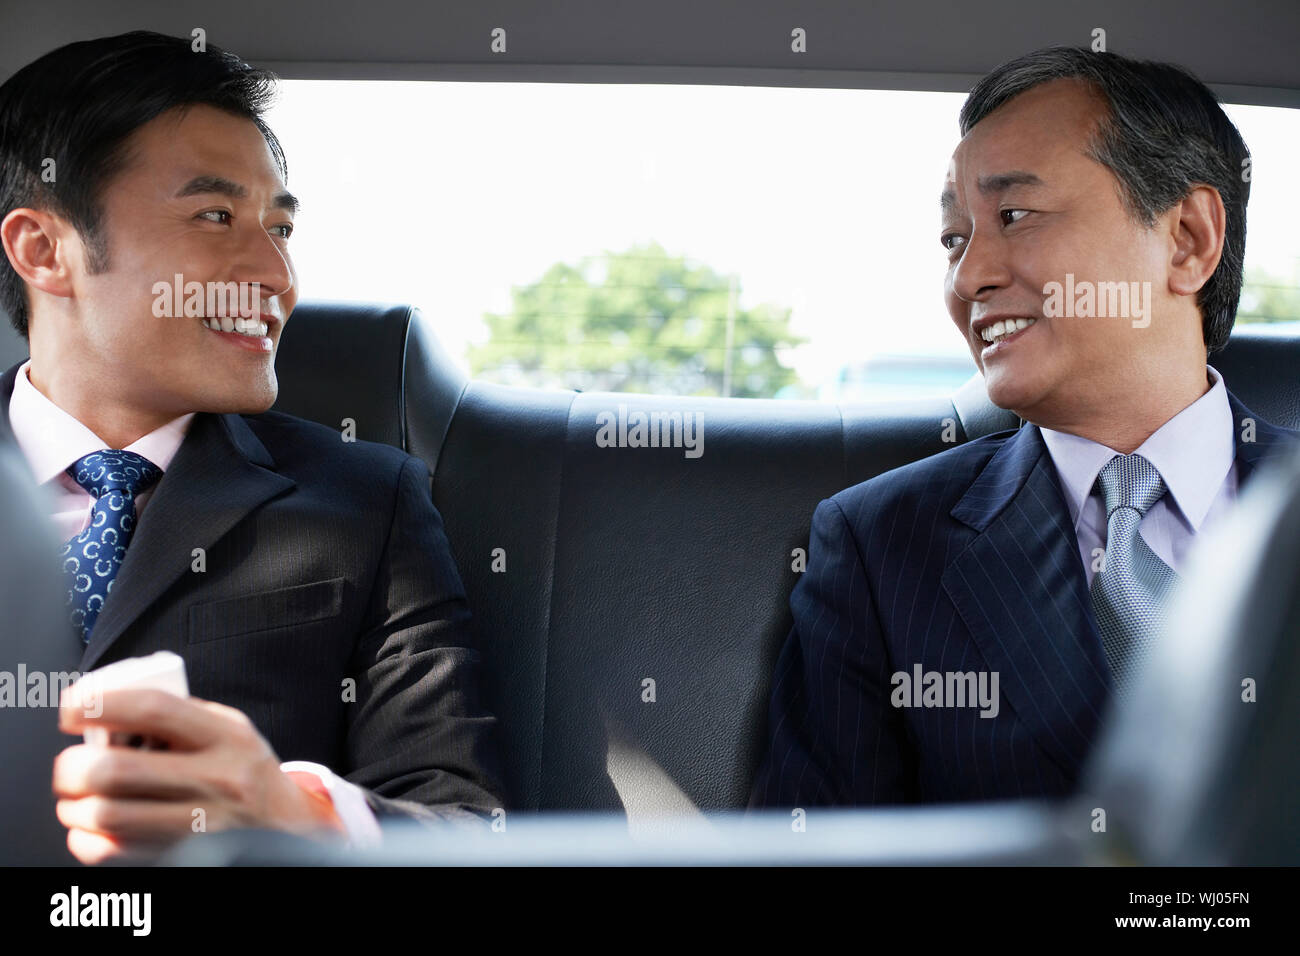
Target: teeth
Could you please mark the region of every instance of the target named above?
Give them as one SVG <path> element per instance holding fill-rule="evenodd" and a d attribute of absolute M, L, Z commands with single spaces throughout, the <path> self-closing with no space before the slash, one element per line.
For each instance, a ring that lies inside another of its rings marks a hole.
<path fill-rule="evenodd" d="M 1033 324 L 1037 320 L 1024 318 L 1004 321 L 1000 320 L 996 322 L 991 326 L 982 330 L 981 337 L 987 342 L 991 343 L 1003 336 L 1021 330 Z"/>
<path fill-rule="evenodd" d="M 201 319 L 203 325 L 216 331 L 234 332 L 255 337 L 265 337 L 268 333 L 268 326 L 266 322 L 245 317 L 234 318 L 230 317 Z"/>

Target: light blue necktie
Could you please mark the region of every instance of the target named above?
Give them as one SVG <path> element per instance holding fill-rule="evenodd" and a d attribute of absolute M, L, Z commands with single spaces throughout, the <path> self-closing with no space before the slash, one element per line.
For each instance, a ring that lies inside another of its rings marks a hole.
<path fill-rule="evenodd" d="M 1142 538 L 1138 530 L 1143 516 L 1167 491 L 1158 470 L 1140 454 L 1116 455 L 1102 468 L 1096 480 L 1104 499 L 1107 516 L 1107 536 L 1103 568 L 1095 575 L 1091 588 L 1091 599 L 1117 696 L 1122 699 L 1129 695 L 1134 676 L 1149 653 L 1163 623 L 1169 589 L 1179 579 Z"/>
<path fill-rule="evenodd" d="M 89 643 L 91 631 L 121 566 L 136 524 L 135 498 L 162 477 L 162 470 L 142 456 L 128 451 L 104 449 L 82 457 L 67 469 L 67 474 L 96 499 L 90 523 L 85 530 L 65 543 L 61 553 L 68 586 L 68 604 L 70 621 L 85 643 Z"/>

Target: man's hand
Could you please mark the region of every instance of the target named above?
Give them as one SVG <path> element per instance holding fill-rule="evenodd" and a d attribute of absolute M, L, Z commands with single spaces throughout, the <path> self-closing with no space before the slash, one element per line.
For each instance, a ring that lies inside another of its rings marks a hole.
<path fill-rule="evenodd" d="M 68 747 L 54 759 L 53 780 L 57 817 L 69 829 L 68 848 L 83 863 L 97 863 L 114 856 L 150 855 L 193 833 L 240 827 L 275 829 L 303 835 L 315 835 L 327 828 L 311 798 L 279 769 L 280 760 L 243 712 L 222 704 L 151 689 L 104 690 L 90 705 L 73 685 L 61 694 L 59 719 L 61 731 L 78 734 L 93 726 L 154 738 L 167 744 L 166 751 L 80 744 Z"/>

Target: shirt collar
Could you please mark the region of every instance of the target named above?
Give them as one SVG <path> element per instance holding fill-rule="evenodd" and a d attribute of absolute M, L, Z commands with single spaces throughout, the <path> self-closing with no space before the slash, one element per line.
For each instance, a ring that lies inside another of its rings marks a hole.
<path fill-rule="evenodd" d="M 81 422 L 54 403 L 33 385 L 28 376 L 30 359 L 18 369 L 9 406 L 10 424 L 16 440 L 29 464 L 37 482 L 43 484 L 56 477 L 84 455 L 106 448 L 107 444 Z M 177 417 L 142 437 L 124 449 L 142 455 L 164 472 L 181 446 L 194 412 Z"/>
<path fill-rule="evenodd" d="M 1206 365 L 1212 384 L 1207 392 L 1164 424 L 1133 452 L 1149 460 L 1159 472 L 1174 502 L 1195 531 L 1199 529 L 1233 463 L 1236 454 L 1232 413 L 1222 376 L 1215 368 Z M 1072 523 L 1077 530 L 1084 503 L 1093 491 L 1099 471 L 1118 451 L 1075 434 L 1039 427 L 1061 481 Z"/>

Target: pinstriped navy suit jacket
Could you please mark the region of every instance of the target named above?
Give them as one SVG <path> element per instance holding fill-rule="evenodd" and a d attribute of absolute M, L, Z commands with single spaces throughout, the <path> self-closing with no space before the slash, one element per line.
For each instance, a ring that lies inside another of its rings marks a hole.
<path fill-rule="evenodd" d="M 1077 541 L 1054 466 L 1038 427 L 1028 423 L 1018 430 L 999 432 L 883 474 L 821 502 L 813 518 L 808 567 L 790 597 L 795 624 L 776 663 L 769 710 L 769 746 L 753 787 L 750 806 L 859 805 L 1062 796 L 1072 791 L 1108 702 L 1111 680 L 1093 613 Z M 921 664 L 923 672 L 999 672 L 1000 702 L 996 717 L 980 717 L 980 707 L 894 707 L 891 675 Z M 1300 432 L 1267 424 L 1228 394 L 1234 418 L 1239 487 L 1244 488 L 1257 464 L 1292 447 Z M 1242 442 L 1245 418 L 1255 420 L 1255 442 Z"/>

